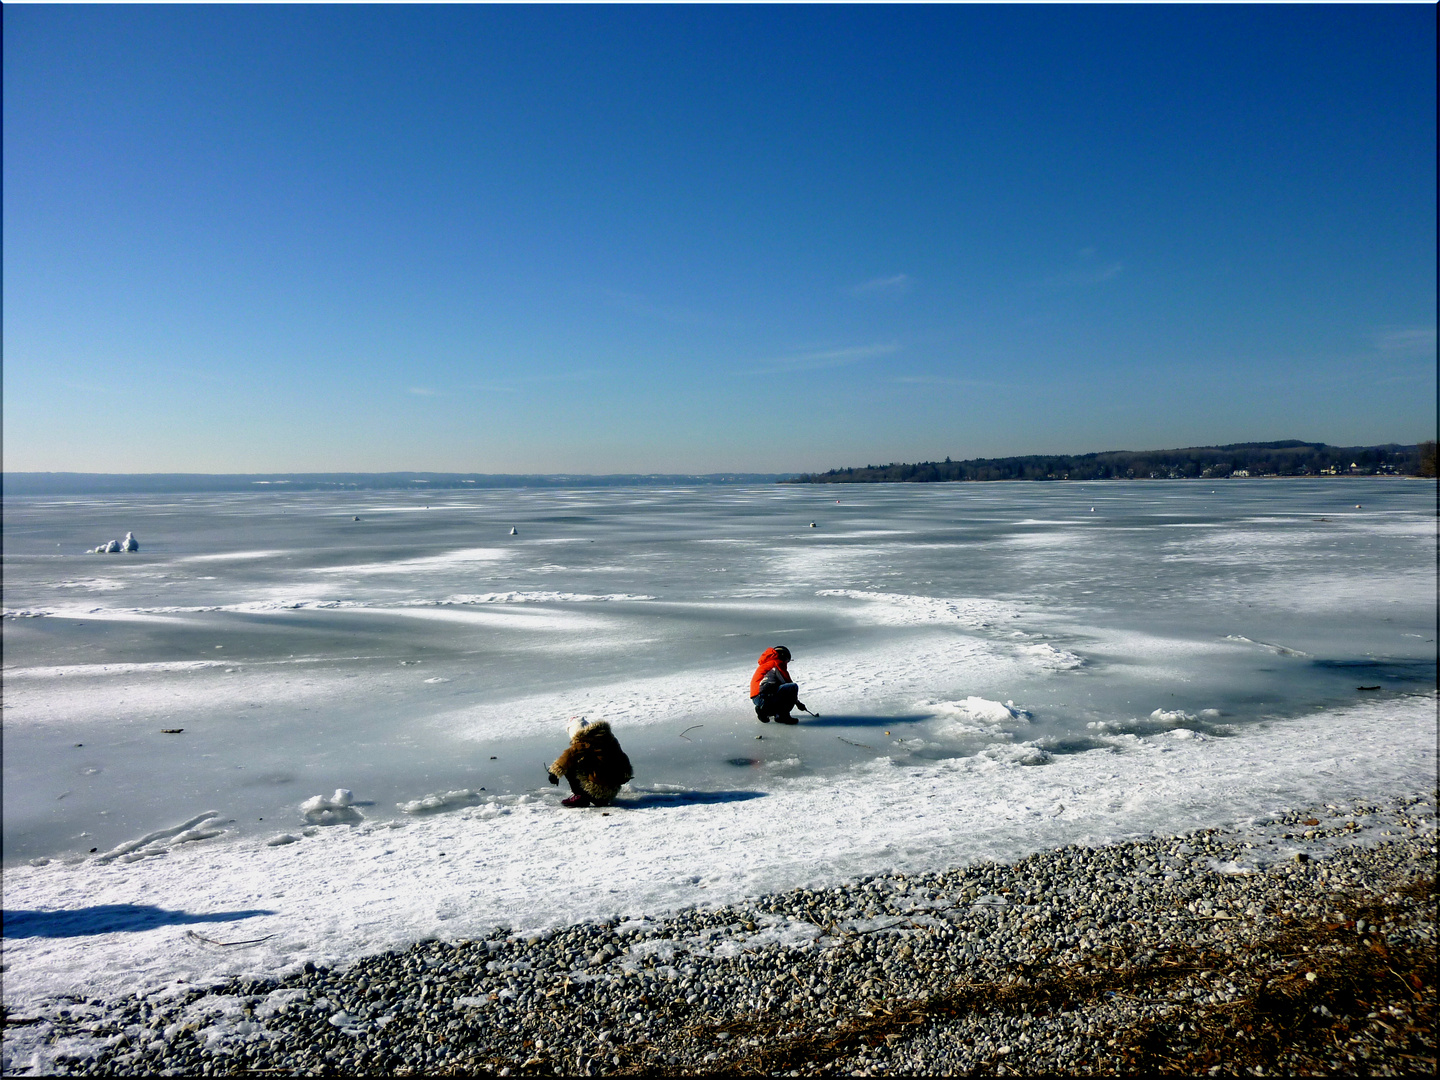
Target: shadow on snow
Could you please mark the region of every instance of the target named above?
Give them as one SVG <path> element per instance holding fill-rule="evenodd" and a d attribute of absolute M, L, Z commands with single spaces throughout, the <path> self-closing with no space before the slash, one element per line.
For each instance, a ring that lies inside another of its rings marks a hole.
<path fill-rule="evenodd" d="M 763 797 L 767 793 L 759 791 L 732 790 L 724 791 L 641 792 L 633 796 L 617 798 L 613 804 L 616 808 L 633 809 L 687 805 L 708 805 L 741 802 Z"/>
<path fill-rule="evenodd" d="M 117 932 L 135 932 L 153 929 L 161 926 L 235 921 L 276 913 L 268 910 L 254 909 L 200 914 L 168 910 L 151 905 L 107 904 L 84 908 L 51 911 L 7 910 L 3 912 L 3 938 L 52 938 L 75 937 Z"/>
<path fill-rule="evenodd" d="M 876 716 L 870 715 L 837 714 L 826 713 L 818 717 L 803 714 L 799 714 L 801 728 L 843 727 L 864 728 L 889 728 L 902 725 L 918 723 L 932 718 L 929 714 Z"/>

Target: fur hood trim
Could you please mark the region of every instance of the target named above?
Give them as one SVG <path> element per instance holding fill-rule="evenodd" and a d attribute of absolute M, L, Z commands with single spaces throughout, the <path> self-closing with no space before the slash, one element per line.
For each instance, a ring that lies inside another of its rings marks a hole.
<path fill-rule="evenodd" d="M 606 721 L 586 722 L 585 717 L 572 717 L 567 725 L 567 735 L 573 741 L 580 732 L 594 733 L 611 733 L 610 724 Z"/>

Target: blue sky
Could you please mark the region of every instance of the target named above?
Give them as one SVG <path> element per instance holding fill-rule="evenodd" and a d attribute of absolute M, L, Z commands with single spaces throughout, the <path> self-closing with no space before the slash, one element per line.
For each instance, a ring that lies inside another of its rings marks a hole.
<path fill-rule="evenodd" d="M 7 471 L 786 471 L 894 461 L 1300 438 L 1347 444 L 1434 438 L 1436 426 L 1436 8 L 1390 7 L 44 7 L 4 6 L 4 456 Z"/>

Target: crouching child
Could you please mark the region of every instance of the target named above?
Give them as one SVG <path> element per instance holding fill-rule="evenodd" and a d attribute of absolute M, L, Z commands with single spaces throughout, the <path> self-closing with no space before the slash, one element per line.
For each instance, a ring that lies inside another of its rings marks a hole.
<path fill-rule="evenodd" d="M 584 807 L 592 805 L 609 805 L 623 786 L 633 778 L 631 763 L 612 732 L 608 722 L 602 721 L 587 724 L 582 716 L 571 720 L 567 728 L 571 743 L 547 770 L 549 782 L 558 785 L 560 776 L 567 778 L 573 794 L 561 802 L 565 807 Z"/>

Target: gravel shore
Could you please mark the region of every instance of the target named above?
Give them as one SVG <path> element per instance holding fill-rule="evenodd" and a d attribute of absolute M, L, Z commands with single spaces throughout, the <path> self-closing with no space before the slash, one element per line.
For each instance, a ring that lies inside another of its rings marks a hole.
<path fill-rule="evenodd" d="M 518 934 L 499 926 L 486 940 L 432 942 L 362 960 L 343 971 L 318 970 L 110 1001 L 76 998 L 36 1015 L 5 1014 L 6 1075 L 61 1074 L 568 1074 L 693 1073 L 816 1074 L 1169 1072 L 1261 1075 L 1273 1072 L 1432 1073 L 1436 1055 L 1435 801 L 1415 796 L 1381 805 L 1346 804 L 1295 811 L 1247 832 L 1206 830 L 1091 848 L 1070 846 L 1007 865 L 980 864 L 938 873 L 885 875 L 826 889 L 801 889 L 731 906 Z"/>

